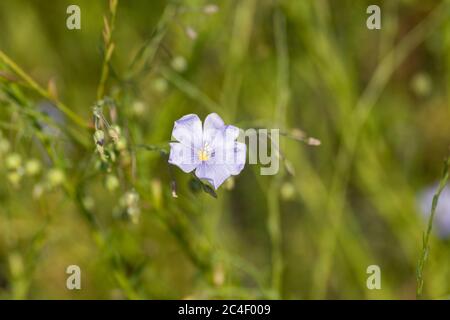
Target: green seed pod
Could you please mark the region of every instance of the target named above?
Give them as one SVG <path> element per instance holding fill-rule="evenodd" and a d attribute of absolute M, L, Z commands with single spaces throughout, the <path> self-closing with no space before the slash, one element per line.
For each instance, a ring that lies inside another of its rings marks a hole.
<path fill-rule="evenodd" d="M 160 93 L 162 93 L 166 91 L 168 87 L 168 85 L 167 81 L 163 78 L 158 78 L 154 80 L 153 85 L 154 90 Z"/>
<path fill-rule="evenodd" d="M 89 196 L 85 196 L 82 200 L 82 202 L 85 208 L 89 210 L 91 210 L 93 209 L 95 205 L 95 201 L 93 197 Z"/>
<path fill-rule="evenodd" d="M 9 141 L 3 138 L 0 138 L 0 155 L 5 154 L 9 151 L 10 147 L 10 145 Z"/>
<path fill-rule="evenodd" d="M 14 187 L 18 187 L 20 183 L 21 179 L 21 176 L 17 171 L 13 171 L 13 172 L 8 173 L 7 177 L 9 181 Z"/>
<path fill-rule="evenodd" d="M 182 56 L 178 56 L 174 58 L 171 63 L 173 69 L 179 72 L 181 72 L 185 71 L 187 67 L 187 63 L 186 59 Z"/>
<path fill-rule="evenodd" d="M 424 72 L 419 72 L 421 73 L 418 73 L 413 77 L 410 85 L 415 94 L 421 97 L 425 97 L 429 95 L 433 89 L 433 85 L 432 80 L 429 74 Z"/>
<path fill-rule="evenodd" d="M 295 186 L 290 182 L 286 182 L 281 186 L 280 191 L 281 197 L 285 200 L 291 200 L 295 197 L 296 189 L 295 191 Z"/>
<path fill-rule="evenodd" d="M 106 177 L 105 184 L 108 191 L 112 191 L 116 190 L 119 186 L 119 181 L 117 177 L 113 175 L 109 175 Z"/>
<path fill-rule="evenodd" d="M 127 207 L 131 207 L 137 205 L 137 204 L 139 200 L 139 196 L 136 192 L 132 191 L 130 191 L 125 194 L 125 203 Z"/>
<path fill-rule="evenodd" d="M 11 170 L 15 170 L 19 168 L 21 166 L 22 160 L 20 155 L 15 153 L 12 153 L 7 156 L 5 163 L 6 163 L 6 167 Z"/>
<path fill-rule="evenodd" d="M 125 150 L 127 146 L 127 142 L 125 138 L 124 137 L 120 137 L 117 142 L 116 145 L 116 149 L 119 151 Z"/>
<path fill-rule="evenodd" d="M 94 134 L 94 140 L 97 145 L 103 146 L 104 142 L 104 140 L 105 136 L 103 131 L 101 130 L 96 130 Z"/>
<path fill-rule="evenodd" d="M 40 164 L 39 160 L 35 159 L 30 159 L 32 160 L 28 160 L 25 165 L 25 173 L 30 176 L 32 176 L 36 175 L 40 172 L 41 168 L 41 164 Z"/>
<path fill-rule="evenodd" d="M 56 187 L 60 185 L 64 182 L 65 178 L 64 172 L 58 168 L 53 168 L 49 170 L 47 174 L 47 181 L 50 187 Z"/>
<path fill-rule="evenodd" d="M 132 223 L 137 224 L 139 222 L 140 210 L 138 207 L 131 207 L 129 208 L 128 208 L 127 212 L 132 222 Z"/>
<path fill-rule="evenodd" d="M 131 108 L 133 115 L 137 116 L 141 116 L 145 114 L 146 109 L 146 105 L 141 101 L 136 101 L 132 104 L 132 108 Z"/>
<path fill-rule="evenodd" d="M 119 126 L 115 125 L 113 125 L 108 131 L 108 133 L 111 138 L 114 142 L 116 144 L 119 139 L 121 131 Z"/>
<path fill-rule="evenodd" d="M 33 188 L 32 194 L 34 199 L 39 199 L 41 197 L 45 190 L 44 186 L 42 184 L 38 183 Z"/>

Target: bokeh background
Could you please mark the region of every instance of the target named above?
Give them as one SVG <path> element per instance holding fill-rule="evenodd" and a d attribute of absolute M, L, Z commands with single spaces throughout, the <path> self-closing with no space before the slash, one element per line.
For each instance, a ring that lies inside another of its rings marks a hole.
<path fill-rule="evenodd" d="M 56 1 L 4 0 L 0 2 L 0 50 L 41 86 L 41 93 L 3 58 L 0 65 L 0 299 L 179 299 L 183 298 L 316 299 L 414 299 L 416 295 L 416 266 L 421 253 L 427 212 L 432 199 L 421 194 L 435 190 L 450 143 L 450 38 L 449 1 L 398 0 L 394 1 L 309 0 L 171 1 L 119 1 L 110 43 L 114 43 L 104 94 L 115 107 L 104 107 L 104 117 L 120 127 L 124 145 L 114 163 L 102 165 L 94 140 L 92 119 L 104 59 L 103 16 L 112 22 L 108 1 Z M 168 168 L 166 153 L 174 121 L 187 113 L 196 113 L 202 118 L 215 111 L 228 123 L 244 128 L 279 128 L 288 135 L 281 137 L 282 160 L 277 176 L 260 176 L 259 165 L 247 165 L 243 172 L 220 188 L 215 199 L 176 167 Z M 442 228 L 431 236 L 429 257 L 424 273 L 424 297 L 438 299 L 450 297 L 450 230 Z M 382 30 L 368 30 L 366 8 L 372 3 L 381 6 Z M 66 29 L 66 7 L 76 3 L 81 9 L 81 30 Z M 369 290 L 366 286 L 368 265 L 378 265 L 382 273 L 382 290 Z M 82 289 L 70 291 L 66 287 L 67 265 L 80 266 Z M 322 141 L 320 146 L 312 146 L 292 138 L 301 131 Z M 82 121 L 77 123 L 54 107 L 62 103 Z M 437 210 L 442 222 L 448 211 Z"/>

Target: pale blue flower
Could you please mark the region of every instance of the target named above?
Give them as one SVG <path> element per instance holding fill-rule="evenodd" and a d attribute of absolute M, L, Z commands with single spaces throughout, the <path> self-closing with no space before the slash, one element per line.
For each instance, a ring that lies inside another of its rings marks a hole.
<path fill-rule="evenodd" d="M 237 175 L 241 172 L 245 165 L 246 157 L 246 145 L 236 141 L 239 134 L 239 129 L 231 125 L 225 125 L 222 119 L 215 113 L 207 115 L 202 128 L 202 123 L 198 116 L 194 114 L 189 114 L 184 116 L 175 122 L 171 136 L 179 142 L 170 142 L 170 148 L 169 163 L 177 166 L 187 173 L 191 172 L 195 169 L 195 175 L 199 178 L 209 181 L 216 190 L 230 175 Z"/>
<path fill-rule="evenodd" d="M 445 186 L 439 198 L 434 219 L 434 226 L 436 230 L 439 237 L 444 238 L 450 238 L 450 186 Z M 438 182 L 422 191 L 419 196 L 419 204 L 423 215 L 427 220 L 430 214 L 433 197 L 439 185 Z"/>

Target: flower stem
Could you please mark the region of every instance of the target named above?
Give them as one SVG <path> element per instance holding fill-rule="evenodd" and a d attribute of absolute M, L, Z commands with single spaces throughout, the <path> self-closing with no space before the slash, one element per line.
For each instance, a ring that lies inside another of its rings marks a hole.
<path fill-rule="evenodd" d="M 104 55 L 102 68 L 100 81 L 97 90 L 97 101 L 103 98 L 105 90 L 105 85 L 108 78 L 109 72 L 109 65 L 112 54 L 114 50 L 114 44 L 112 41 L 112 33 L 114 29 L 117 9 L 118 0 L 110 0 L 109 4 L 110 12 L 110 21 L 105 16 L 104 21 L 103 37 L 105 46 L 104 51 Z"/>
<path fill-rule="evenodd" d="M 434 219 L 439 198 L 441 193 L 445 187 L 449 179 L 448 168 L 450 164 L 450 157 L 447 157 L 444 162 L 444 165 L 441 179 L 437 190 L 433 197 L 430 216 L 429 216 L 427 228 L 423 238 L 423 245 L 422 252 L 420 258 L 418 262 L 417 271 L 417 290 L 416 295 L 418 299 L 422 296 L 424 280 L 423 279 L 423 272 L 429 253 L 429 240 L 432 229 Z"/>
<path fill-rule="evenodd" d="M 52 95 L 49 91 L 45 89 L 41 86 L 19 66 L 7 55 L 0 49 L 0 60 L 13 71 L 30 87 L 37 93 L 43 97 L 53 102 L 58 109 L 66 115 L 74 122 L 81 127 L 86 128 L 88 127 L 87 123 L 62 102 Z"/>

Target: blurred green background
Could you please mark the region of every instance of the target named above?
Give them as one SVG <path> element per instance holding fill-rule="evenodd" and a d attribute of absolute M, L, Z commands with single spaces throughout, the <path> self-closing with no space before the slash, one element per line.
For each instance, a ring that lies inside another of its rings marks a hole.
<path fill-rule="evenodd" d="M 119 1 L 111 41 L 114 45 L 104 94 L 115 103 L 111 116 L 105 108 L 105 117 L 119 126 L 127 145 L 109 169 L 101 165 L 92 136 L 94 132 L 91 120 L 104 60 L 103 17 L 112 18 L 107 1 L 4 0 L 0 2 L 0 49 L 48 93 L 39 92 L 3 59 L 0 64 L 0 299 L 66 299 L 271 298 L 300 299 L 414 299 L 416 295 L 416 267 L 421 251 L 426 222 L 417 203 L 420 191 L 439 180 L 450 141 L 450 38 L 449 1 L 253 0 L 199 1 Z M 216 199 L 200 191 L 179 168 L 168 168 L 166 155 L 159 148 L 167 150 L 174 121 L 187 113 L 196 113 L 202 118 L 215 111 L 227 122 L 243 128 L 264 127 L 305 132 L 321 141 L 321 146 L 312 146 L 281 136 L 282 163 L 276 176 L 260 176 L 259 165 L 247 165 L 243 172 L 218 190 Z M 424 298 L 448 298 L 450 294 L 450 241 L 433 235 L 424 277 Z M 75 264 L 81 267 L 82 290 L 66 289 L 66 267 Z M 382 30 L 368 30 L 366 8 L 372 3 L 381 6 Z M 81 8 L 81 30 L 66 29 L 66 7 L 76 3 Z M 381 267 L 382 290 L 369 290 L 366 286 L 368 265 Z M 56 112 L 48 100 L 59 100 L 83 120 L 82 126 Z M 172 197 L 173 180 L 176 184 L 177 198 Z M 45 116 L 43 105 L 48 107 L 50 116 Z"/>

